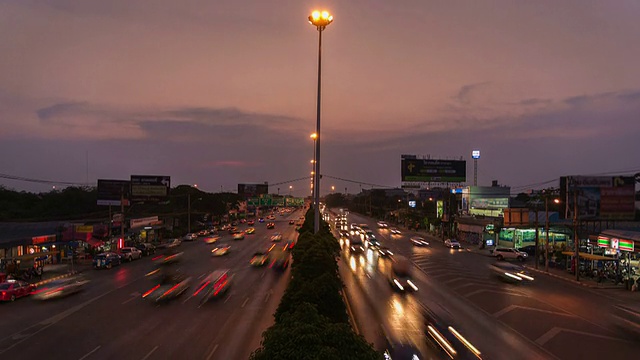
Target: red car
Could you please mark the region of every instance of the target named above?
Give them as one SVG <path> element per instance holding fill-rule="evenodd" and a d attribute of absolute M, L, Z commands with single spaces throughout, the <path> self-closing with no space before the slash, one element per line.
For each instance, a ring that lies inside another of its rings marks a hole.
<path fill-rule="evenodd" d="M 10 280 L 6 282 L 0 283 L 0 301 L 14 301 L 18 298 L 29 295 L 35 290 L 35 286 L 26 282 L 18 280 Z"/>

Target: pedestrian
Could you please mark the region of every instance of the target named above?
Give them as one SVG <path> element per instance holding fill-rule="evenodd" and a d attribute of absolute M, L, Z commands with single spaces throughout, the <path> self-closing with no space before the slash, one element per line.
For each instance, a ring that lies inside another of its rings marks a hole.
<path fill-rule="evenodd" d="M 631 291 L 634 292 L 638 291 L 639 285 L 640 287 L 639 281 L 640 283 L 640 277 L 636 279 L 632 287 L 631 286 Z"/>

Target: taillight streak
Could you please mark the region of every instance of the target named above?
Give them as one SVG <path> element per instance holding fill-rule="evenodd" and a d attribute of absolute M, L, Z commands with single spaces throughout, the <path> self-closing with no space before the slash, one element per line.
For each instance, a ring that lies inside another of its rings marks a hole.
<path fill-rule="evenodd" d="M 192 295 L 194 296 L 198 295 L 209 283 L 210 285 L 210 281 L 208 279 L 201 287 L 197 289 L 197 291 Z"/>
<path fill-rule="evenodd" d="M 175 290 L 176 288 L 180 286 L 180 283 L 179 283 L 175 285 L 168 290 L 164 293 L 163 294 L 162 296 L 165 296 L 169 294 Z"/>
<path fill-rule="evenodd" d="M 161 286 L 159 284 L 155 286 L 146 292 L 142 295 L 143 298 L 147 297 L 147 296 L 156 290 Z"/>

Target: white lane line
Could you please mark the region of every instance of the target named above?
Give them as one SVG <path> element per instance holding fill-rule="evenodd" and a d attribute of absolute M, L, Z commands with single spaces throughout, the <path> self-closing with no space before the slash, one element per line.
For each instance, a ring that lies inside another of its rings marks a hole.
<path fill-rule="evenodd" d="M 94 353 L 100 349 L 101 347 L 99 344 L 98 346 L 80 358 L 79 360 L 83 360 L 87 358 Z"/>
<path fill-rule="evenodd" d="M 224 302 L 225 303 L 227 303 L 232 295 L 231 293 L 229 296 L 228 295 Z"/>
<path fill-rule="evenodd" d="M 181 303 L 184 304 L 185 303 L 193 297 L 194 296 L 189 296 Z"/>
<path fill-rule="evenodd" d="M 261 275 L 261 279 L 262 277 L 263 279 L 266 274 L 266 271 L 263 271 Z"/>
<path fill-rule="evenodd" d="M 138 298 L 141 294 L 142 293 L 136 292 L 130 294 L 131 298 L 121 303 L 123 305 L 132 301 Z"/>
<path fill-rule="evenodd" d="M 155 346 L 151 351 L 144 356 L 141 360 L 145 360 L 149 358 L 158 348 L 160 346 Z"/>
<path fill-rule="evenodd" d="M 206 274 L 207 273 L 205 273 L 201 275 L 197 278 L 199 279 L 203 278 Z"/>
<path fill-rule="evenodd" d="M 216 344 L 212 350 L 207 357 L 206 360 L 210 360 L 217 349 L 219 345 L 220 344 Z"/>
<path fill-rule="evenodd" d="M 246 305 L 249 299 L 249 297 L 247 297 L 241 306 L 241 308 L 244 308 Z"/>
<path fill-rule="evenodd" d="M 266 303 L 269 299 L 269 298 L 273 292 L 273 290 L 268 290 L 270 291 L 266 294 L 264 302 Z"/>

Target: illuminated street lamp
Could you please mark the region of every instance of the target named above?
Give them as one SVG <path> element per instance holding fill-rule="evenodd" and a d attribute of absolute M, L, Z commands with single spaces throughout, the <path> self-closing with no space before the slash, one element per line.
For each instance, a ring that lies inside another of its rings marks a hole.
<path fill-rule="evenodd" d="M 291 196 L 291 194 L 293 186 L 291 184 L 289 187 L 289 196 Z"/>
<path fill-rule="evenodd" d="M 318 61 L 317 99 L 317 114 L 316 135 L 314 138 L 315 145 L 314 158 L 315 171 L 314 188 L 314 233 L 318 233 L 320 229 L 320 212 L 319 208 L 320 176 L 320 141 L 321 105 L 321 66 L 322 44 L 322 33 L 325 29 L 333 20 L 333 16 L 327 11 L 319 11 L 315 10 L 308 18 L 310 23 L 317 28 L 319 34 Z"/>

